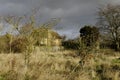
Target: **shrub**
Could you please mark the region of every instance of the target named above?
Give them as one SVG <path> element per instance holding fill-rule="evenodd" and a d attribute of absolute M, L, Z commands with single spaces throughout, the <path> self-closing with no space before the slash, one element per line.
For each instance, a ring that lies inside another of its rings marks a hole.
<path fill-rule="evenodd" d="M 26 38 L 17 38 L 12 42 L 11 46 L 12 48 L 12 52 L 16 53 L 16 52 L 20 53 L 25 51 L 27 48 L 28 45 L 29 47 L 29 40 Z"/>
<path fill-rule="evenodd" d="M 84 26 L 84 27 L 80 29 L 80 36 L 82 41 L 86 46 L 91 47 L 89 46 L 94 46 L 98 40 L 99 38 L 99 29 L 97 27 L 91 26 L 93 27 L 89 26 Z"/>
<path fill-rule="evenodd" d="M 70 40 L 62 42 L 62 46 L 64 46 L 64 48 L 69 49 L 78 49 L 79 44 L 80 43 L 73 40 Z"/>
<path fill-rule="evenodd" d="M 2 38 L 0 38 L 0 53 L 5 52 L 7 51 L 7 47 L 8 45 L 4 39 Z"/>
<path fill-rule="evenodd" d="M 7 35 L 0 36 L 0 53 L 5 52 L 3 53 L 8 53 L 10 50 L 10 37 L 11 37 L 15 38 L 11 35 L 9 34 L 5 34 Z"/>

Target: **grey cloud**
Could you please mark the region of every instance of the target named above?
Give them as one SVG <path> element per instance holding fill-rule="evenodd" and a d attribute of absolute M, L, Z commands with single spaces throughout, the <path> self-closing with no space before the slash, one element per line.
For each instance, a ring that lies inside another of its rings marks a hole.
<path fill-rule="evenodd" d="M 109 3 L 113 3 L 116 4 L 120 3 L 120 0 L 0 0 L 0 15 L 4 15 L 11 14 L 21 15 L 27 13 L 28 13 L 34 8 L 39 7 L 40 9 L 38 13 L 36 18 L 38 19 L 39 23 L 43 23 L 47 21 L 51 18 L 61 18 L 61 22 L 53 29 L 56 29 L 60 34 L 73 35 L 74 33 L 74 36 L 77 35 L 75 36 L 79 35 L 79 31 L 80 27 L 81 27 L 88 24 L 88 25 L 95 24 L 96 22 L 96 16 L 97 8 L 101 5 Z M 69 35 L 68 37 L 70 37 Z"/>

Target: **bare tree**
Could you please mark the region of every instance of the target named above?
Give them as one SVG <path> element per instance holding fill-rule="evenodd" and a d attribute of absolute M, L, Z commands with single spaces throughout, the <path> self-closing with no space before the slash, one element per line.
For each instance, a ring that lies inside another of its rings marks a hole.
<path fill-rule="evenodd" d="M 14 30 L 15 28 L 18 32 L 18 28 L 20 24 L 20 21 L 24 18 L 20 16 L 21 17 L 16 16 L 12 16 L 8 15 L 9 16 L 6 16 L 3 18 L 5 22 L 12 26 Z"/>
<path fill-rule="evenodd" d="M 11 33 L 15 30 L 19 32 L 19 26 L 20 22 L 22 19 L 22 17 L 15 16 L 11 16 L 10 15 L 3 17 L 3 20 L 7 23 L 13 27 L 9 30 L 11 30 L 10 33 L 11 34 L 13 34 Z M 12 37 L 11 35 L 9 45 L 10 47 L 10 54 L 11 52 L 11 45 L 12 41 Z"/>
<path fill-rule="evenodd" d="M 103 31 L 104 29 L 104 32 L 108 33 L 111 37 L 112 42 L 114 42 L 115 48 L 117 51 L 120 47 L 120 5 L 114 5 L 108 4 L 107 6 L 100 8 L 99 9 L 98 15 L 99 17 L 99 22 L 98 20 L 99 25 L 102 29 Z"/>

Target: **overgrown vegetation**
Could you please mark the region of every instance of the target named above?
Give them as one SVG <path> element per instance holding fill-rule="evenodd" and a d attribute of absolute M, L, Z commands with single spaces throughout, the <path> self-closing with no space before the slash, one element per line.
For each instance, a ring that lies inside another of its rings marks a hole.
<path fill-rule="evenodd" d="M 13 54 L 14 53 L 21 53 L 26 51 L 28 46 L 29 46 L 30 43 L 28 39 L 26 38 L 17 38 L 14 40 L 13 41 L 11 44 Z"/>
<path fill-rule="evenodd" d="M 119 80 L 120 78 L 120 56 L 119 52 L 120 44 L 120 33 L 119 35 L 120 29 L 120 6 L 108 5 L 104 8 L 100 8 L 99 13 L 100 21 L 98 26 L 94 26 L 86 25 L 84 27 L 80 28 L 80 36 L 75 39 L 69 40 L 65 39 L 58 34 L 53 31 L 54 32 L 49 32 L 52 31 L 52 27 L 57 25 L 59 23 L 60 19 L 54 18 L 47 22 L 43 24 L 36 25 L 36 21 L 35 16 L 36 10 L 32 15 L 28 16 L 24 16 L 20 17 L 16 16 L 4 16 L 2 21 L 12 26 L 10 32 L 0 36 L 0 80 Z M 105 31 L 99 31 L 99 30 L 103 29 L 103 27 Z M 111 48 L 117 50 L 115 51 L 111 50 Z M 14 30 L 17 33 L 13 33 Z M 50 43 L 54 41 L 57 41 L 53 43 Z M 13 54 L 9 54 L 10 53 L 15 53 Z M 22 24 L 21 26 L 19 25 Z M 53 50 L 48 50 L 51 49 Z"/>
<path fill-rule="evenodd" d="M 84 46 L 89 47 L 98 46 L 96 44 L 99 38 L 99 31 L 97 27 L 85 26 L 84 27 L 80 29 L 80 33 L 81 41 L 84 45 Z"/>
<path fill-rule="evenodd" d="M 71 49 L 75 50 L 79 49 L 80 44 L 78 40 L 79 39 L 75 40 L 71 40 L 63 41 L 62 43 L 62 47 L 63 45 L 65 49 Z"/>

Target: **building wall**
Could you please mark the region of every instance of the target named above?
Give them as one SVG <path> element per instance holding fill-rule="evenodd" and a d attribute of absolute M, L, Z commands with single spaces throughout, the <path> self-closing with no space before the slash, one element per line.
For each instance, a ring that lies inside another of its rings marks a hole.
<path fill-rule="evenodd" d="M 60 42 L 63 40 L 55 38 L 51 33 L 53 31 L 49 30 L 48 31 L 48 37 L 47 38 L 43 38 L 41 42 L 43 44 L 47 46 L 59 46 L 63 43 Z"/>
<path fill-rule="evenodd" d="M 53 42 L 55 46 L 61 46 L 61 39 L 55 39 Z"/>

